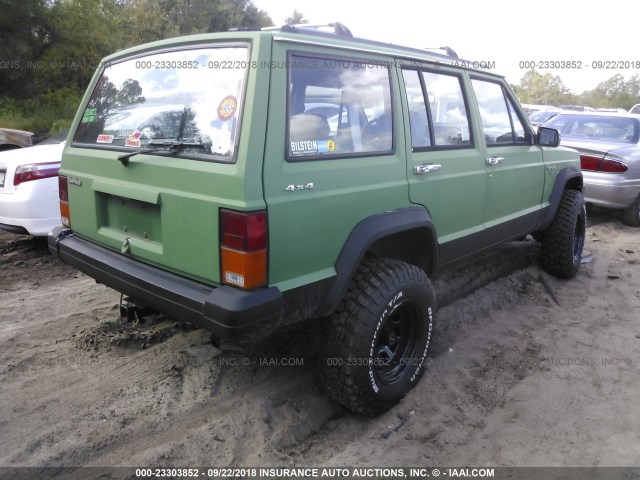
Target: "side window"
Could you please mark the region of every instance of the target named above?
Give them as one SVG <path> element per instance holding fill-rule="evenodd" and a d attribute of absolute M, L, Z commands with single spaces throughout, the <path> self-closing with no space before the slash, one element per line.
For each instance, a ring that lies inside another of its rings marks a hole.
<path fill-rule="evenodd" d="M 508 143 L 520 143 L 525 142 L 526 138 L 525 129 L 518 117 L 513 106 L 508 101 L 500 84 L 476 79 L 472 79 L 472 83 L 477 100 L 481 117 L 485 139 L 488 146 Z"/>
<path fill-rule="evenodd" d="M 433 124 L 433 142 L 435 146 L 450 146 L 471 145 L 469 124 L 465 100 L 462 91 L 460 80 L 457 76 L 424 71 L 422 74 L 429 102 L 429 107 Z"/>
<path fill-rule="evenodd" d="M 327 158 L 390 153 L 393 149 L 393 128 L 389 70 L 387 66 L 371 63 L 338 59 L 315 58 L 291 55 L 290 62 L 287 125 L 288 129 L 288 155 L 289 160 Z"/>
<path fill-rule="evenodd" d="M 429 121 L 425 99 L 421 84 L 419 71 L 414 70 L 403 70 L 404 83 L 408 102 L 412 148 L 429 147 L 432 145 L 431 141 Z"/>
<path fill-rule="evenodd" d="M 454 147 L 471 146 L 471 139 L 466 105 L 459 77 L 448 74 L 406 69 L 403 73 L 404 82 L 408 103 L 412 148 L 445 147 Z"/>
<path fill-rule="evenodd" d="M 523 143 L 527 141 L 526 130 L 517 114 L 515 109 L 510 99 L 507 100 L 509 111 L 514 129 L 515 137 L 515 141 L 518 143 Z"/>

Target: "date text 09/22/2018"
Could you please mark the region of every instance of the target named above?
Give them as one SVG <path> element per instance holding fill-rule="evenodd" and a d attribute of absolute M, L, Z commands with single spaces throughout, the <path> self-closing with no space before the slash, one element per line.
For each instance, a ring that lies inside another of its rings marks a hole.
<path fill-rule="evenodd" d="M 519 68 L 528 70 L 533 69 L 546 70 L 544 69 L 575 70 L 589 69 L 598 70 L 640 70 L 640 60 L 595 60 L 588 62 L 577 60 L 521 60 L 518 64 Z"/>

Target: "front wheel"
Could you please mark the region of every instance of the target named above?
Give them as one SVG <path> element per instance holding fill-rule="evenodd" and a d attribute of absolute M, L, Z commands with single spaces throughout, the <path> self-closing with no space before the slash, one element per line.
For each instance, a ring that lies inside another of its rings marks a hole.
<path fill-rule="evenodd" d="M 432 335 L 435 301 L 432 287 L 425 273 L 416 266 L 390 259 L 369 259 L 360 266 L 343 300 L 326 324 L 324 352 L 321 356 L 320 375 L 322 385 L 330 397 L 353 411 L 366 415 L 376 415 L 385 411 L 398 402 L 416 384 L 423 372 L 427 361 L 427 354 Z"/>
<path fill-rule="evenodd" d="M 622 216 L 622 221 L 625 225 L 635 227 L 640 227 L 640 194 L 635 200 L 628 208 L 623 211 Z"/>
<path fill-rule="evenodd" d="M 542 234 L 542 243 L 541 264 L 544 270 L 553 275 L 563 278 L 570 278 L 576 275 L 580 266 L 585 239 L 586 221 L 586 209 L 582 192 L 571 190 L 565 190 L 562 196 L 558 210 L 550 226 Z"/>

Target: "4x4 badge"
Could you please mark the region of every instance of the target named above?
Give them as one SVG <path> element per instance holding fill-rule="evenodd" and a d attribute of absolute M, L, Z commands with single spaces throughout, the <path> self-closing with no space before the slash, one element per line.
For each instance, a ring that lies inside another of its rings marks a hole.
<path fill-rule="evenodd" d="M 285 191 L 294 191 L 307 190 L 311 190 L 315 188 L 315 184 L 312 182 L 310 182 L 306 184 L 300 184 L 298 185 L 294 184 L 288 185 L 285 189 Z"/>

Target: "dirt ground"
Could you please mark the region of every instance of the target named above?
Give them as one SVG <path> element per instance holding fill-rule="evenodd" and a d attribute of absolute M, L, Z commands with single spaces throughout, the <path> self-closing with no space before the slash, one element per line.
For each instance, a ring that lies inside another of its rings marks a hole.
<path fill-rule="evenodd" d="M 439 304 L 434 342 L 425 376 L 399 405 L 375 419 L 347 413 L 314 387 L 313 329 L 274 339 L 262 352 L 250 355 L 216 346 L 209 333 L 157 315 L 138 327 L 118 320 L 119 294 L 51 258 L 43 240 L 0 232 L 0 466 L 137 466 L 160 467 L 227 466 L 409 466 L 432 465 L 496 466 L 640 466 L 640 230 L 624 227 L 617 217 L 598 211 L 590 218 L 586 248 L 590 254 L 576 279 L 565 282 L 541 273 L 537 261 L 539 247 L 533 239 L 511 243 L 442 272 L 435 280 Z"/>

